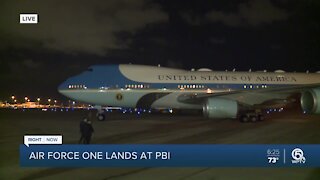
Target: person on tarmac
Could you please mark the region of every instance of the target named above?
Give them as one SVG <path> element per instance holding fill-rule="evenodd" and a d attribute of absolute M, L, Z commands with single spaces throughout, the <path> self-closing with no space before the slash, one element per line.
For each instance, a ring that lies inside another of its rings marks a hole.
<path fill-rule="evenodd" d="M 93 127 L 92 126 L 92 122 L 89 120 L 88 119 L 84 126 L 83 130 L 84 140 L 84 144 L 90 144 L 92 135 L 94 131 Z"/>
<path fill-rule="evenodd" d="M 81 144 L 85 142 L 85 139 L 84 130 L 88 120 L 89 119 L 85 118 L 80 122 L 80 130 L 81 136 L 79 140 L 79 144 Z"/>

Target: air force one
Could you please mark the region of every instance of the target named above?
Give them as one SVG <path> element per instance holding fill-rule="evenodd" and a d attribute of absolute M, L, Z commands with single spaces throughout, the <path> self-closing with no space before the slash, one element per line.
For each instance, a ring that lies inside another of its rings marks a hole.
<path fill-rule="evenodd" d="M 243 122 L 260 120 L 264 117 L 259 113 L 251 113 L 264 106 L 269 106 L 274 104 L 287 102 L 292 95 L 299 94 L 302 109 L 305 113 L 314 114 L 320 114 L 320 73 L 287 73 L 282 71 L 270 72 L 236 72 L 214 71 L 207 69 L 200 69 L 196 71 L 190 71 L 179 69 L 143 65 L 122 64 L 118 65 L 97 65 L 89 67 L 86 71 L 76 76 L 69 78 L 58 87 L 58 91 L 62 94 L 72 99 L 83 102 L 96 105 L 97 107 L 106 106 L 123 107 L 150 108 L 196 109 L 203 110 L 204 115 L 209 118 L 238 118 Z M 101 113 L 97 116 L 99 120 L 104 120 L 105 115 Z"/>

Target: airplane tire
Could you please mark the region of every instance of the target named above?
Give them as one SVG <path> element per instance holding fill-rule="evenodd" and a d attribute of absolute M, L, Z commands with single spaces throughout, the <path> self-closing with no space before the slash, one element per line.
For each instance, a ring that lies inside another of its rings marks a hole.
<path fill-rule="evenodd" d="M 263 115 L 259 115 L 258 118 L 259 121 L 261 121 L 265 120 L 265 117 Z"/>
<path fill-rule="evenodd" d="M 249 120 L 250 119 L 246 116 L 244 115 L 240 117 L 240 121 L 244 123 L 248 122 Z"/>
<path fill-rule="evenodd" d="M 97 116 L 97 120 L 100 121 L 104 121 L 105 119 L 105 115 L 103 114 L 98 114 Z"/>
<path fill-rule="evenodd" d="M 251 116 L 250 119 L 251 122 L 257 122 L 258 118 L 257 116 Z"/>

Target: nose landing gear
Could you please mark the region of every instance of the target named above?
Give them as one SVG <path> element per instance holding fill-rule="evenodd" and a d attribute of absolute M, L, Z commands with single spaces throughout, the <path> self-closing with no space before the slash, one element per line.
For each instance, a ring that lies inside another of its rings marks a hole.
<path fill-rule="evenodd" d="M 104 121 L 106 118 L 105 114 L 104 109 L 103 110 L 101 106 L 95 106 L 97 110 L 97 112 L 96 117 L 98 121 Z"/>
<path fill-rule="evenodd" d="M 105 119 L 105 114 L 101 113 L 103 114 L 97 113 L 97 120 L 100 121 L 104 121 Z"/>

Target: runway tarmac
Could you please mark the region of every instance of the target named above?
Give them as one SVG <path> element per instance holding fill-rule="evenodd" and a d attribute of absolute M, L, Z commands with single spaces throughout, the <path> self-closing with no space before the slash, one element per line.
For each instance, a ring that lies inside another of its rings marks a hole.
<path fill-rule="evenodd" d="M 189 114 L 182 115 L 166 114 L 159 114 L 155 115 L 145 114 L 139 116 L 132 114 L 108 113 L 106 121 L 102 122 L 93 121 L 95 132 L 92 142 L 94 144 L 188 144 L 320 144 L 320 115 L 303 115 L 292 111 L 269 115 L 265 121 L 256 123 L 241 123 L 235 120 L 212 120 Z M 87 115 L 88 111 L 58 112 L 44 112 L 37 110 L 27 110 L 23 112 L 19 110 L 6 110 L 0 109 L 0 131 L 1 135 L 0 144 L 0 179 L 139 179 L 143 178 L 154 179 L 258 179 L 304 179 L 320 179 L 320 169 L 302 168 L 23 168 L 19 167 L 19 145 L 23 143 L 23 135 L 28 134 L 63 134 L 64 144 L 72 144 L 77 143 L 79 136 L 79 121 Z"/>

